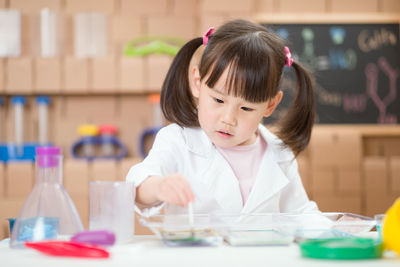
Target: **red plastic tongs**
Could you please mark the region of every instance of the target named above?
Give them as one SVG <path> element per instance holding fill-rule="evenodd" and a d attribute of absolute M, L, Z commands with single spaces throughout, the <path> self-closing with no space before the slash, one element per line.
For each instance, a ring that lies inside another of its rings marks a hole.
<path fill-rule="evenodd" d="M 25 246 L 36 250 L 48 255 L 57 256 L 71 257 L 90 258 L 109 258 L 110 255 L 108 251 L 99 247 L 78 242 L 72 241 L 42 241 L 38 242 L 25 242 Z"/>

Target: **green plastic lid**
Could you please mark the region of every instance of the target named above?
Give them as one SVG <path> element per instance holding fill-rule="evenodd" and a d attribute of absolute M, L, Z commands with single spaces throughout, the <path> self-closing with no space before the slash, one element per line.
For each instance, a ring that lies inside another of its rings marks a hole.
<path fill-rule="evenodd" d="M 303 258 L 304 257 L 323 259 L 337 259 L 341 260 L 372 259 L 381 258 L 383 249 L 382 242 L 383 241 L 375 239 L 369 238 L 348 237 L 344 238 L 315 239 L 302 240 L 299 244 Z"/>

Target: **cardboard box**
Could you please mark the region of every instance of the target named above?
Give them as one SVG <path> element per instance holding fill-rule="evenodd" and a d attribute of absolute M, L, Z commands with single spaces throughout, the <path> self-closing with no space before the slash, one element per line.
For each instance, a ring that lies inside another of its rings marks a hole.
<path fill-rule="evenodd" d="M 65 83 L 62 90 L 65 93 L 88 93 L 89 84 L 89 80 L 88 59 L 79 59 L 72 57 L 67 57 L 65 60 L 64 75 Z"/>
<path fill-rule="evenodd" d="M 103 13 L 111 15 L 114 14 L 116 6 L 116 1 L 118 0 L 87 0 L 83 1 L 77 0 L 65 0 L 65 9 L 67 13 L 91 12 L 96 12 Z"/>
<path fill-rule="evenodd" d="M 9 8 L 14 9 L 18 9 L 25 13 L 38 13 L 44 8 L 48 8 L 55 11 L 60 11 L 62 7 L 62 0 L 13 0 L 9 0 Z"/>
<path fill-rule="evenodd" d="M 335 1 L 331 1 L 329 11 L 333 13 L 355 13 L 353 12 L 362 13 L 366 13 L 371 12 L 369 13 L 380 12 L 379 7 L 378 0 L 364 0 L 361 5 L 360 2 L 356 1 L 340 0 L 333 0 Z"/>
<path fill-rule="evenodd" d="M 114 41 L 122 43 L 123 47 L 124 47 L 133 39 L 138 36 L 143 35 L 144 31 L 144 25 L 143 20 L 137 16 L 133 16 L 115 16 L 111 18 L 111 26 L 112 38 Z"/>
<path fill-rule="evenodd" d="M 364 159 L 363 164 L 364 181 L 365 185 L 366 195 L 375 195 L 384 196 L 388 194 L 388 190 L 389 186 L 388 181 L 388 172 L 386 158 L 380 157 L 368 157 Z"/>
<path fill-rule="evenodd" d="M 148 18 L 147 27 L 147 35 L 164 36 L 172 36 L 181 38 L 184 40 L 190 40 L 194 37 L 195 29 L 195 21 L 193 17 L 161 16 L 153 16 Z"/>
<path fill-rule="evenodd" d="M 1 69 L 0 74 L 0 94 L 3 94 L 5 90 L 5 71 L 4 71 L 6 67 L 6 64 L 4 59 L 0 58 L 0 71 Z M 3 100 L 4 102 L 4 99 Z"/>
<path fill-rule="evenodd" d="M 383 141 L 382 143 L 382 138 L 376 137 L 370 137 L 366 136 L 368 137 L 364 137 L 363 142 L 363 155 L 367 157 L 372 156 L 384 156 L 385 151 L 385 147 Z"/>
<path fill-rule="evenodd" d="M 362 151 L 361 134 L 355 130 L 347 130 L 341 129 L 339 130 L 326 128 L 328 129 L 315 129 L 313 132 L 310 143 L 310 151 L 312 163 L 313 165 L 322 166 L 350 166 L 359 165 L 361 161 Z"/>
<path fill-rule="evenodd" d="M 374 217 L 374 215 L 387 213 L 386 212 L 394 202 L 397 199 L 398 195 L 380 195 L 376 194 L 376 195 L 367 194 L 365 198 L 366 198 L 365 203 L 365 215 L 372 217 Z"/>
<path fill-rule="evenodd" d="M 394 157 L 391 157 L 389 163 L 390 173 L 389 178 L 390 176 L 390 184 L 391 184 L 389 188 L 390 188 L 391 192 L 400 196 L 400 157 L 398 156 Z"/>
<path fill-rule="evenodd" d="M 148 61 L 147 70 L 148 83 L 147 81 L 148 89 L 151 91 L 161 91 L 161 88 L 164 81 L 167 73 L 172 62 L 172 58 L 170 56 L 164 55 L 152 55 L 147 58 Z"/>
<path fill-rule="evenodd" d="M 110 57 L 111 58 L 95 58 L 91 60 L 92 66 L 91 68 L 92 72 L 92 85 L 90 86 L 91 90 L 98 93 L 103 92 L 111 93 L 115 93 L 117 85 L 116 78 L 116 69 L 117 65 L 114 58 Z"/>
<path fill-rule="evenodd" d="M 337 190 L 336 186 L 337 174 L 337 169 L 333 167 L 321 167 L 313 166 L 312 169 L 312 187 L 313 197 L 315 193 L 329 193 L 333 194 L 338 191 Z"/>
<path fill-rule="evenodd" d="M 168 10 L 168 2 L 170 1 L 162 0 L 134 0 L 136 1 L 128 0 L 120 0 L 120 14 L 124 16 L 134 16 L 136 17 L 142 15 L 163 15 L 167 14 Z"/>
<path fill-rule="evenodd" d="M 117 103 L 116 96 L 98 95 L 88 95 L 86 96 L 69 96 L 66 101 L 65 116 L 67 120 L 72 119 L 83 124 L 87 123 L 92 122 L 97 119 L 101 119 L 103 121 L 110 118 L 115 118 L 116 114 L 117 107 Z"/>
<path fill-rule="evenodd" d="M 6 66 L 6 92 L 12 94 L 28 94 L 32 93 L 32 59 L 25 57 L 21 57 L 19 58 L 8 58 Z"/>
<path fill-rule="evenodd" d="M 400 156 L 400 138 L 398 137 L 389 137 L 382 139 L 382 140 L 384 148 L 384 154 L 386 157 L 399 156 Z"/>
<path fill-rule="evenodd" d="M 3 163 L 1 161 L 0 163 L 0 199 L 4 199 L 5 197 L 5 186 L 6 182 L 5 175 L 5 167 Z"/>
<path fill-rule="evenodd" d="M 85 160 L 79 160 L 71 158 L 65 158 L 64 163 L 64 185 L 66 189 L 70 196 L 79 197 L 85 197 L 89 195 L 89 163 Z"/>
<path fill-rule="evenodd" d="M 116 181 L 118 176 L 117 165 L 116 161 L 114 160 L 104 159 L 106 160 L 96 160 L 91 163 L 91 167 L 90 180 L 93 181 Z"/>
<path fill-rule="evenodd" d="M 35 64 L 34 66 L 35 78 L 35 84 L 34 88 L 35 93 L 59 93 L 61 90 L 61 59 L 57 58 L 38 58 L 34 60 Z"/>
<path fill-rule="evenodd" d="M 145 66 L 143 58 L 121 58 L 120 63 L 120 67 L 119 88 L 120 92 L 124 93 L 129 92 L 144 92 L 147 85 L 145 83 Z"/>
<path fill-rule="evenodd" d="M 313 195 L 313 199 L 317 204 L 320 210 L 326 212 L 347 212 L 359 214 L 363 214 L 362 213 L 361 195 L 347 194 L 340 194 L 340 195 L 315 192 Z"/>
<path fill-rule="evenodd" d="M 281 13 L 325 13 L 327 9 L 326 2 L 327 1 L 304 0 L 306 1 L 285 0 L 280 0 L 279 3 L 279 9 Z"/>
<path fill-rule="evenodd" d="M 173 7 L 167 10 L 173 13 L 170 15 L 173 15 L 183 17 L 195 17 L 196 13 L 197 13 L 198 3 L 196 0 L 174 0 L 173 3 Z"/>
<path fill-rule="evenodd" d="M 361 192 L 361 171 L 359 165 L 354 165 L 356 166 L 348 167 L 338 167 L 337 173 L 337 177 L 338 181 L 337 184 L 339 193 L 356 194 L 360 194 Z"/>
<path fill-rule="evenodd" d="M 274 0 L 258 0 L 260 1 L 256 2 L 256 11 L 262 14 L 267 13 L 277 12 L 278 6 L 277 4 L 274 4 Z"/>
<path fill-rule="evenodd" d="M 399 13 L 400 11 L 400 2 L 397 0 L 383 0 L 380 2 L 381 6 L 382 12 L 387 13 Z"/>
<path fill-rule="evenodd" d="M 253 1 L 230 0 L 222 0 L 218 1 L 208 0 L 204 0 L 200 3 L 202 3 L 201 7 L 201 11 L 203 14 L 212 13 L 224 13 L 231 14 L 229 13 L 242 14 L 249 14 L 254 11 L 255 5 L 254 7 Z"/>
<path fill-rule="evenodd" d="M 34 167 L 33 163 L 29 162 L 8 162 L 6 169 L 6 197 L 15 199 L 16 198 L 21 198 L 25 199 L 29 194 L 33 188 L 34 180 Z"/>

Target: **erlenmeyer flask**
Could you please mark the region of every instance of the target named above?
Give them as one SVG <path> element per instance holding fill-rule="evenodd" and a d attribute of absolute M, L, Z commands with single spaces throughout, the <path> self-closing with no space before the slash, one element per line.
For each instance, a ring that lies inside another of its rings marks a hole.
<path fill-rule="evenodd" d="M 62 184 L 62 163 L 61 148 L 49 146 L 47 147 L 36 147 L 36 179 L 34 187 L 25 202 L 15 223 L 11 236 L 10 247 L 15 248 L 24 247 L 24 241 L 38 241 L 50 239 L 64 239 L 78 232 L 83 230 L 82 222 L 72 201 Z"/>

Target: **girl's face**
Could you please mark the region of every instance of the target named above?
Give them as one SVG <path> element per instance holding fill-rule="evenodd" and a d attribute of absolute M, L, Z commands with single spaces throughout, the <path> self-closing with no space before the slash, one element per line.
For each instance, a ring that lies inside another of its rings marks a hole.
<path fill-rule="evenodd" d="M 192 93 L 198 100 L 198 115 L 200 126 L 215 145 L 226 148 L 242 145 L 248 145 L 254 143 L 256 139 L 258 125 L 263 117 L 267 117 L 271 115 L 273 111 L 279 103 L 283 92 L 279 92 L 272 100 L 266 102 L 256 103 L 248 102 L 242 98 L 227 94 L 227 89 L 225 86 L 228 73 L 228 67 L 224 72 L 216 84 L 214 88 L 209 88 L 204 82 L 200 82 L 200 76 L 197 68 L 195 68 L 192 82 Z"/>

